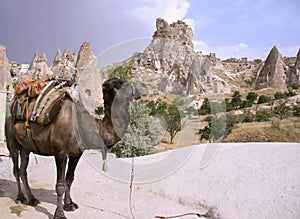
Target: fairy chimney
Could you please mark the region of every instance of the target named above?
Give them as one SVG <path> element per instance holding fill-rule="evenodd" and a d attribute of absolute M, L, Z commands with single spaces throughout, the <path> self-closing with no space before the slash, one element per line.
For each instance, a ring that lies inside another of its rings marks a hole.
<path fill-rule="evenodd" d="M 6 55 L 6 48 L 4 45 L 0 45 L 0 90 L 6 90 L 10 87 L 11 89 L 11 83 L 10 70 L 9 61 Z"/>
<path fill-rule="evenodd" d="M 271 50 L 265 62 L 263 67 L 259 73 L 257 78 L 256 80 L 255 89 L 272 88 L 281 91 L 285 91 L 287 90 L 286 83 L 286 66 L 283 59 L 282 55 L 279 52 L 276 46 L 274 46 Z"/>

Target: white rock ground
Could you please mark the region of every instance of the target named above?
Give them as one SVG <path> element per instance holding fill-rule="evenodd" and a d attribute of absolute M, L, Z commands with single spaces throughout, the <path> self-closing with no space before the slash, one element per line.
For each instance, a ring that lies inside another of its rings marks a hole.
<path fill-rule="evenodd" d="M 300 218 L 300 143 L 237 143 L 235 144 L 222 144 L 212 161 L 205 167 L 201 168 L 200 161 L 204 151 L 211 145 L 200 145 L 188 148 L 192 152 L 186 161 L 174 172 L 168 176 L 153 182 L 134 184 L 132 194 L 132 210 L 136 219 L 148 219 L 158 216 L 171 216 L 189 213 L 206 213 L 208 210 L 211 217 L 232 219 L 239 218 L 290 218 Z M 78 166 L 72 192 L 73 200 L 79 205 L 79 209 L 74 212 L 65 212 L 66 216 L 70 219 L 85 218 L 121 218 L 131 218 L 129 203 L 129 185 L 132 160 L 121 160 L 121 166 L 117 164 L 120 160 L 111 158 L 108 162 L 109 172 L 105 175 L 95 168 L 95 165 L 101 166 L 98 152 L 92 151 L 86 151 Z M 15 180 L 12 174 L 12 161 L 6 157 L 1 157 L 0 168 L 0 218 L 52 218 L 56 207 L 55 179 L 56 175 L 55 165 L 53 157 L 47 157 L 37 156 L 38 164 L 36 164 L 34 156 L 31 157 L 28 169 L 29 182 L 35 195 L 42 203 L 35 207 L 16 204 L 14 200 L 17 194 Z M 174 161 L 168 163 L 170 152 L 134 159 L 135 167 L 134 181 L 149 181 L 161 173 L 168 174 L 163 171 L 173 165 L 177 167 Z M 161 164 L 153 169 L 149 162 L 155 163 L 161 160 Z M 0 154 L 8 154 L 5 147 L 1 145 Z M 177 150 L 181 155 L 186 153 L 187 148 Z M 181 218 L 199 218 L 195 216 L 187 216 Z M 138 165 L 145 167 L 139 170 Z M 119 172 L 119 180 L 113 179 L 117 177 Z M 127 178 L 127 182 L 119 182 Z"/>

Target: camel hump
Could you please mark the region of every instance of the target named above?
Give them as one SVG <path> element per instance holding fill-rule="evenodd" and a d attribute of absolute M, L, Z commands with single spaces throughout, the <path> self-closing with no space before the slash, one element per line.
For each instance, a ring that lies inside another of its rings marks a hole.
<path fill-rule="evenodd" d="M 49 80 L 41 85 L 37 82 L 31 83 L 35 85 L 34 87 L 29 85 L 26 89 L 26 85 L 28 84 L 22 83 L 16 91 L 15 95 L 11 103 L 11 113 L 16 120 L 25 120 L 27 124 L 28 121 L 37 123 L 40 125 L 45 126 L 49 124 L 56 116 L 59 112 L 61 108 L 64 99 L 66 95 L 66 90 L 69 89 L 70 85 L 67 81 L 63 81 L 59 82 L 56 80 Z M 40 89 L 37 92 L 33 91 L 36 87 L 43 87 Z"/>

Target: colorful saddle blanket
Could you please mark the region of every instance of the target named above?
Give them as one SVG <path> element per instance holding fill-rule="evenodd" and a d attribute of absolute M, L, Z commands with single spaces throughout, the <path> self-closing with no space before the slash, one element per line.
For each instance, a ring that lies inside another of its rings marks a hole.
<path fill-rule="evenodd" d="M 43 126 L 48 125 L 56 116 L 60 110 L 64 99 L 66 96 L 66 91 L 69 87 L 68 82 L 59 82 L 55 80 L 48 80 L 44 81 L 20 81 L 16 87 L 15 95 L 11 103 L 10 111 L 13 116 L 16 120 L 21 120 L 25 121 L 25 126 L 27 126 L 29 121 L 31 122 L 35 122 Z"/>

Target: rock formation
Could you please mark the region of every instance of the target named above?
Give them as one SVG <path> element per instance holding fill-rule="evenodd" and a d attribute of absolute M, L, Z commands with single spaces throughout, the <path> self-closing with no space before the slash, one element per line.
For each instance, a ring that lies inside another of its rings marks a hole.
<path fill-rule="evenodd" d="M 10 72 L 10 68 L 9 61 L 6 55 L 6 48 L 4 45 L 0 45 L 0 90 L 5 90 L 5 91 L 10 88 L 11 89 L 12 89 L 11 80 Z"/>
<path fill-rule="evenodd" d="M 57 52 L 53 62 L 51 70 L 53 71 L 54 75 L 58 78 L 62 78 L 71 80 L 75 80 L 76 72 L 76 68 L 75 66 L 77 57 L 75 52 L 73 54 L 68 46 L 62 54 L 60 50 L 57 51 Z"/>
<path fill-rule="evenodd" d="M 274 46 L 271 50 L 264 64 L 264 65 L 259 73 L 257 79 L 256 77 L 255 89 L 272 88 L 281 91 L 285 91 L 287 90 L 286 83 L 286 66 L 283 59 L 282 55 L 279 52 L 276 46 Z"/>
<path fill-rule="evenodd" d="M 157 89 L 163 92 L 175 93 L 179 94 L 188 93 L 188 94 L 206 92 L 214 92 L 212 91 L 223 92 L 217 89 L 220 81 L 216 78 L 212 79 L 213 73 L 210 61 L 200 53 L 194 52 L 192 40 L 193 34 L 192 29 L 187 26 L 184 22 L 179 21 L 170 25 L 164 20 L 160 18 L 156 20 L 156 29 L 151 42 L 142 54 L 135 57 L 133 68 L 135 77 L 139 76 L 144 81 L 155 81 Z"/>
<path fill-rule="evenodd" d="M 77 74 L 76 72 L 78 86 L 79 85 L 81 97 L 89 111 L 94 111 L 95 108 L 101 104 L 99 103 L 102 99 L 102 90 L 101 86 L 104 82 L 104 78 L 100 76 L 99 70 L 99 66 L 96 58 L 91 48 L 90 43 L 84 42 L 81 46 L 78 55 L 76 64 Z"/>
<path fill-rule="evenodd" d="M 182 45 L 186 45 L 192 48 L 193 48 L 193 32 L 191 28 L 186 24 L 182 21 L 178 21 L 170 25 L 164 20 L 160 18 L 159 17 L 156 21 L 156 31 L 154 32 L 153 39 L 158 38 L 164 38 L 173 40 L 178 42 L 182 44 Z"/>
<path fill-rule="evenodd" d="M 53 77 L 53 73 L 47 63 L 47 58 L 45 53 L 42 53 L 41 56 L 39 56 L 35 53 L 34 57 L 32 61 L 28 70 L 24 74 L 20 74 L 19 77 L 19 79 L 27 79 L 42 80 L 46 79 L 50 77 Z"/>
<path fill-rule="evenodd" d="M 300 84 L 300 47 L 299 49 L 294 66 L 291 67 L 288 72 L 287 78 L 287 82 L 290 84 Z"/>

